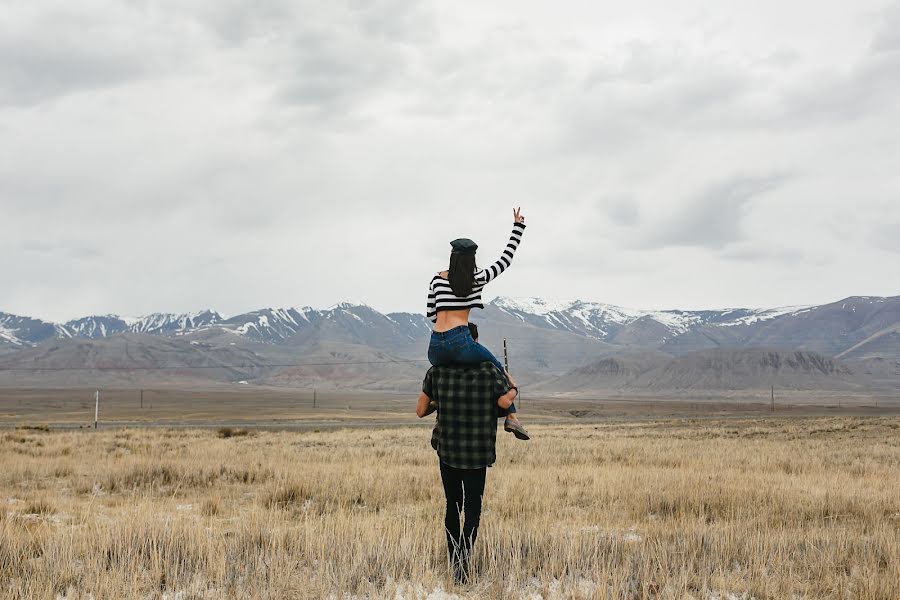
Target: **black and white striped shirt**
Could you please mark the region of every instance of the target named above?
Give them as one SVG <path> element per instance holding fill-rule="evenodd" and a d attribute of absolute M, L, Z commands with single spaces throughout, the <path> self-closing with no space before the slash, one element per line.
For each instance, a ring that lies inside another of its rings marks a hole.
<path fill-rule="evenodd" d="M 510 266 L 515 252 L 521 240 L 525 227 L 525 223 L 514 223 L 509 242 L 498 260 L 485 269 L 476 269 L 474 273 L 474 284 L 471 294 L 465 297 L 459 297 L 455 295 L 450 286 L 449 280 L 438 274 L 432 278 L 429 288 L 426 315 L 433 322 L 437 322 L 437 312 L 448 310 L 456 310 L 476 308 L 484 308 L 481 295 L 483 287 L 502 273 Z"/>

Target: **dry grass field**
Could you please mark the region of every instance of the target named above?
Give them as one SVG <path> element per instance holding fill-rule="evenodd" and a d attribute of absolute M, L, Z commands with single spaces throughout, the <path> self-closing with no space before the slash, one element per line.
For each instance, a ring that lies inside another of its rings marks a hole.
<path fill-rule="evenodd" d="M 900 418 L 819 417 L 811 418 L 692 420 L 533 425 L 534 440 L 522 443 L 500 432 L 497 465 L 489 471 L 474 583 L 460 588 L 450 585 L 444 555 L 443 500 L 436 460 L 425 428 L 352 429 L 282 432 L 202 429 L 8 430 L 0 434 L 0 596 L 11 598 L 403 598 L 697 598 L 702 600 L 748 598 L 900 599 Z"/>

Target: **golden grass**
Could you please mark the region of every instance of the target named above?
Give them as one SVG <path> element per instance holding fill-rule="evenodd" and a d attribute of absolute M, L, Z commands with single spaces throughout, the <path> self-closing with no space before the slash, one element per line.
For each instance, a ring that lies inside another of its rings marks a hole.
<path fill-rule="evenodd" d="M 207 598 L 424 598 L 440 590 L 471 598 L 847 598 L 900 599 L 900 419 L 819 418 L 813 419 L 686 421 L 533 427 L 534 439 L 524 444 L 500 433 L 497 465 L 489 470 L 481 533 L 476 546 L 475 582 L 458 588 L 449 584 L 442 531 L 443 502 L 436 457 L 427 444 L 431 432 L 423 428 L 287 433 L 254 432 L 226 437 L 214 430 L 8 431 L 0 436 L 0 595 L 11 598 Z"/>

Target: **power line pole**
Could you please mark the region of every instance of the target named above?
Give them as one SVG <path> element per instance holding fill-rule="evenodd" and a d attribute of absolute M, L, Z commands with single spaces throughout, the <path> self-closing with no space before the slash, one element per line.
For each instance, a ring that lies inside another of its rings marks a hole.
<path fill-rule="evenodd" d="M 99 404 L 99 390 L 95 390 L 95 417 L 94 426 L 95 430 L 98 429 Z"/>
<path fill-rule="evenodd" d="M 313 408 L 316 408 L 317 404 L 316 389 L 314 389 L 313 396 Z"/>
<path fill-rule="evenodd" d="M 142 388 L 140 391 L 140 408 L 143 409 L 143 403 L 144 391 Z"/>
<path fill-rule="evenodd" d="M 504 367 L 507 372 L 509 372 L 508 351 L 507 346 L 507 342 L 506 338 L 503 338 Z M 519 403 L 519 406 L 521 406 L 520 390 L 517 390 L 515 401 Z"/>
<path fill-rule="evenodd" d="M 771 412 L 775 412 L 775 402 L 774 389 L 774 385 L 772 385 L 771 388 L 771 403 L 770 408 Z"/>

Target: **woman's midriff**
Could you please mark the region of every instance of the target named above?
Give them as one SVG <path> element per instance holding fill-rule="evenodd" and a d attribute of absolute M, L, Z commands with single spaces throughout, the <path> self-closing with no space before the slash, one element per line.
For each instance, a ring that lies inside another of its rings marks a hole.
<path fill-rule="evenodd" d="M 459 326 L 468 324 L 468 317 L 471 309 L 462 309 L 460 310 L 451 310 L 439 311 L 437 314 L 437 320 L 433 330 L 439 333 L 444 332 Z"/>

